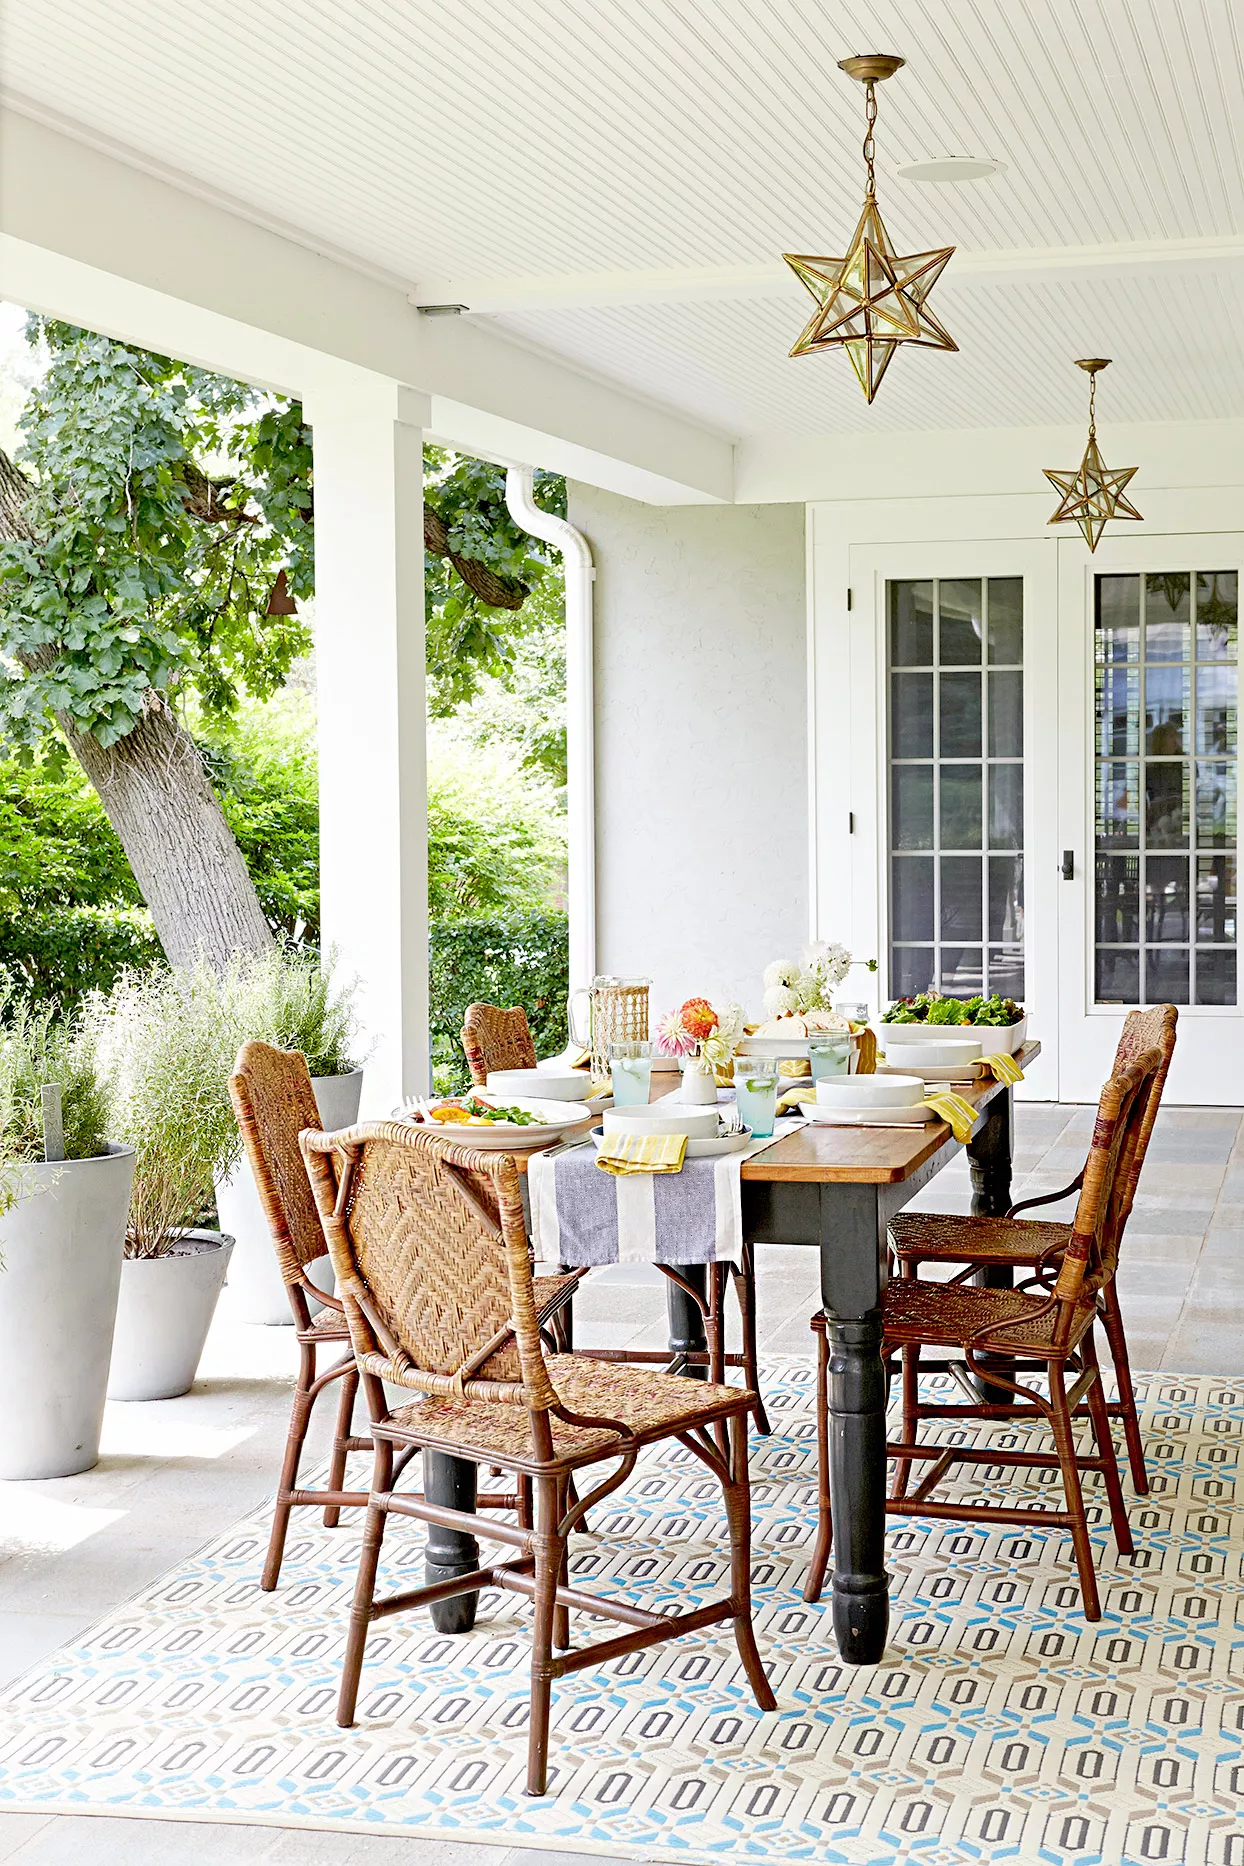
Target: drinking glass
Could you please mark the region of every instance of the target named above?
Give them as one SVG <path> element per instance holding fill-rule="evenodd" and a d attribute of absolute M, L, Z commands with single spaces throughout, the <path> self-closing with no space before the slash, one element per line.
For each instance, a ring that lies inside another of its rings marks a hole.
<path fill-rule="evenodd" d="M 610 1056 L 614 1106 L 647 1105 L 650 1098 L 651 1046 L 648 1041 L 634 1041 L 614 1042 L 610 1047 Z"/>
<path fill-rule="evenodd" d="M 825 1078 L 848 1075 L 851 1053 L 851 1039 L 848 1032 L 809 1037 L 809 1058 L 813 1085 Z"/>
<path fill-rule="evenodd" d="M 736 1057 L 733 1073 L 737 1105 L 744 1124 L 756 1139 L 766 1138 L 774 1134 L 776 1115 L 777 1083 L 777 1060 L 772 1058 Z"/>

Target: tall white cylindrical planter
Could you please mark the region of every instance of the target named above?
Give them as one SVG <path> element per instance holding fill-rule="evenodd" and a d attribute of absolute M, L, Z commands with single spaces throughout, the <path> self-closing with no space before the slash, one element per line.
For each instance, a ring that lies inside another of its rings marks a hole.
<path fill-rule="evenodd" d="M 114 1146 L 97 1158 L 20 1167 L 23 1197 L 0 1221 L 0 1451 L 0 1479 L 39 1479 L 77 1474 L 97 1463 L 135 1158 L 133 1149 Z"/>
<path fill-rule="evenodd" d="M 227 1178 L 216 1182 L 216 1201 L 221 1230 L 236 1240 L 228 1274 L 227 1312 L 240 1321 L 272 1325 L 292 1323 L 293 1318 L 256 1185 L 244 1154 Z M 312 1078 L 323 1129 L 331 1132 L 351 1125 L 357 1120 L 364 1071 L 357 1070 L 346 1075 Z M 331 1289 L 331 1268 L 326 1257 L 313 1268 L 312 1279 Z"/>
<path fill-rule="evenodd" d="M 215 1231 L 187 1229 L 162 1257 L 126 1259 L 123 1263 L 107 1397 L 114 1400 L 143 1401 L 176 1397 L 190 1390 L 225 1279 L 234 1240 Z"/>

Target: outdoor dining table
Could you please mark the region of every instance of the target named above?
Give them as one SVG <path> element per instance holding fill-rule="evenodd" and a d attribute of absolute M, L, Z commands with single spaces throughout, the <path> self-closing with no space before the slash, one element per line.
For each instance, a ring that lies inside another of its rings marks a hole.
<path fill-rule="evenodd" d="M 947 1124 L 938 1120 L 921 1126 L 863 1127 L 805 1125 L 741 1164 L 743 1233 L 748 1241 L 816 1248 L 819 1252 L 821 1299 L 830 1334 L 830 1495 L 834 1528 L 832 1610 L 836 1640 L 842 1657 L 851 1664 L 873 1664 L 884 1654 L 889 1622 L 888 1578 L 884 1566 L 887 1383 L 882 1358 L 881 1306 L 888 1277 L 887 1229 L 891 1220 L 960 1150 Z M 1013 1150 L 1013 1091 L 999 1080 L 987 1079 L 955 1088 L 978 1112 L 967 1150 L 974 1214 L 1003 1215 L 1010 1206 Z M 476 1467 L 462 1460 L 425 1452 L 425 1485 L 429 1499 L 469 1510 L 474 1507 Z M 429 1580 L 467 1572 L 479 1564 L 473 1538 L 432 1525 L 426 1550 Z M 703 1316 L 691 1296 L 670 1279 L 667 1294 L 671 1357 L 704 1350 Z M 432 1606 L 433 1622 L 444 1632 L 467 1630 L 473 1622 L 476 1596 L 461 1596 Z M 677 1265 L 683 1279 L 704 1292 L 706 1265 Z M 1028 1042 L 1015 1059 L 1024 1069 L 1040 1054 L 1040 1043 Z M 1008 1271 L 979 1272 L 980 1281 L 1008 1282 Z M 654 1074 L 653 1100 L 668 1091 Z"/>

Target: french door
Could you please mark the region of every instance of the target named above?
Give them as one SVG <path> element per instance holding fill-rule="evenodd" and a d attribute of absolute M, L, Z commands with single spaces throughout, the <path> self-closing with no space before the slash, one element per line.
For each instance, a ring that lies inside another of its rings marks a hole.
<path fill-rule="evenodd" d="M 1244 1102 L 1244 1060 L 1237 960 L 1237 789 L 1238 599 L 1244 547 L 1242 534 L 1186 534 L 1135 539 L 1106 536 L 1091 559 L 1077 541 L 1059 542 L 1058 737 L 1060 1092 L 1064 1099 L 1093 1100 L 1108 1070 L 1127 1007 L 1170 1000 L 1180 1006 L 1179 1036 L 1168 1092 L 1177 1103 Z"/>
<path fill-rule="evenodd" d="M 1034 1033 L 1045 1038 L 1045 1054 L 1029 1073 L 1022 1093 L 1041 1100 L 1057 1096 L 1058 916 L 1055 795 L 1059 770 L 1052 722 L 1057 704 L 1057 546 L 1053 540 L 851 547 L 851 593 L 864 609 L 853 635 L 853 656 L 869 643 L 874 663 L 867 683 L 878 697 L 872 741 L 877 913 L 875 922 L 884 1000 L 932 987 L 959 997 L 996 992 L 1025 1002 Z M 867 755 L 869 737 L 855 721 L 851 743 Z"/>

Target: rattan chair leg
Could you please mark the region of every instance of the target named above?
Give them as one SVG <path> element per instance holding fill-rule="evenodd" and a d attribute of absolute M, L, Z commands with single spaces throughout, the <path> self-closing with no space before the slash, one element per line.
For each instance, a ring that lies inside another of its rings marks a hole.
<path fill-rule="evenodd" d="M 1133 1487 L 1138 1495 L 1149 1495 L 1149 1488 L 1143 1442 L 1138 1419 L 1123 1320 L 1119 1306 L 1116 1283 L 1112 1276 L 1103 1289 L 1103 1324 L 1116 1376 L 1118 1399 L 1110 1409 L 1123 1421 L 1125 1441 Z"/>
<path fill-rule="evenodd" d="M 520 1526 L 530 1530 L 534 1524 L 532 1497 L 532 1483 L 530 1477 L 523 1474 L 518 1474 L 516 1480 L 518 1503 L 516 1514 Z"/>
<path fill-rule="evenodd" d="M 806 1602 L 815 1603 L 821 1599 L 832 1543 L 832 1522 L 829 1487 L 828 1330 L 814 1330 L 817 1346 L 816 1397 L 818 1510 L 817 1529 L 802 1597 Z"/>
<path fill-rule="evenodd" d="M 570 1616 L 568 1607 L 559 1603 L 555 1605 L 553 1621 L 553 1645 L 562 1650 L 568 1649 L 571 1643 L 570 1634 Z M 557 1579 L 559 1587 L 565 1588 L 569 1586 L 568 1552 L 569 1546 L 568 1538 L 562 1538 L 561 1557 Z M 568 1506 L 568 1479 L 559 1479 L 557 1509 L 559 1522 L 564 1519 Z"/>
<path fill-rule="evenodd" d="M 1071 1517 L 1071 1533 L 1080 1582 L 1084 1615 L 1087 1620 L 1096 1621 L 1102 1618 L 1094 1565 L 1065 1385 L 1065 1370 L 1062 1362 L 1049 1362 L 1048 1369 L 1052 1427 L 1068 1512 Z"/>
<path fill-rule="evenodd" d="M 1103 1474 L 1108 1496 L 1112 1527 L 1120 1557 L 1130 1558 L 1135 1549 L 1126 1510 L 1106 1401 L 1091 1330 L 1081 1343 L 1081 1353 L 1085 1366 L 1095 1368 L 1098 1376 L 1089 1389 L 1086 1397 L 1098 1453 L 1105 1465 Z"/>
<path fill-rule="evenodd" d="M 347 1463 L 347 1442 L 352 1435 L 354 1405 L 358 1387 L 357 1368 L 350 1367 L 342 1376 L 338 1405 L 335 1436 L 331 1455 L 328 1488 L 336 1492 L 344 1489 Z M 340 1522 L 340 1505 L 330 1505 L 325 1508 L 323 1519 L 324 1527 L 335 1528 Z"/>
<path fill-rule="evenodd" d="M 556 1609 L 556 1596 L 565 1541 L 555 1533 L 560 1520 L 558 1479 L 543 1476 L 536 1480 L 538 1530 L 534 1541 L 535 1575 L 533 1644 L 531 1666 L 527 1795 L 537 1797 L 546 1793 L 552 1674 L 552 1654 Z"/>
<path fill-rule="evenodd" d="M 352 1606 L 338 1702 L 337 1721 L 341 1727 L 351 1727 L 354 1722 L 365 1645 L 372 1614 L 379 1557 L 386 1525 L 387 1506 L 376 1497 L 386 1497 L 392 1483 L 393 1449 L 386 1441 L 376 1439 L 372 1499 L 368 1508 Z"/>
<path fill-rule="evenodd" d="M 708 1267 L 707 1288 L 707 1303 L 704 1316 L 709 1382 L 723 1385 L 726 1376 L 725 1359 L 726 1346 L 724 1316 L 724 1301 L 727 1272 L 724 1262 L 715 1262 Z"/>
<path fill-rule="evenodd" d="M 300 1366 L 292 1405 L 286 1445 L 275 1503 L 268 1550 L 261 1582 L 262 1591 L 273 1591 L 278 1583 L 292 1506 L 291 1497 L 296 1487 L 300 1456 L 307 1433 L 314 1402 L 309 1390 L 316 1378 L 316 1350 L 313 1343 L 300 1343 Z"/>
<path fill-rule="evenodd" d="M 726 1511 L 731 1543 L 731 1600 L 736 1646 L 758 1705 L 764 1711 L 776 1710 L 776 1700 L 757 1647 L 752 1620 L 750 1535 L 751 1522 L 747 1419 L 736 1416 L 728 1421 L 730 1482 L 724 1488 Z"/>
<path fill-rule="evenodd" d="M 743 1244 L 739 1273 L 733 1279 L 741 1316 L 745 1382 L 757 1395 L 758 1401 L 752 1415 L 758 1435 L 769 1436 L 771 1429 L 762 1396 L 758 1355 L 754 1247 L 750 1241 Z"/>
<path fill-rule="evenodd" d="M 902 1416 L 902 1443 L 909 1444 L 916 1442 L 919 1394 L 920 1348 L 919 1343 L 904 1345 L 902 1352 L 901 1394 Z M 910 1460 L 898 1459 L 895 1464 L 895 1475 L 892 1495 L 897 1501 L 906 1495 L 910 1466 Z"/>

